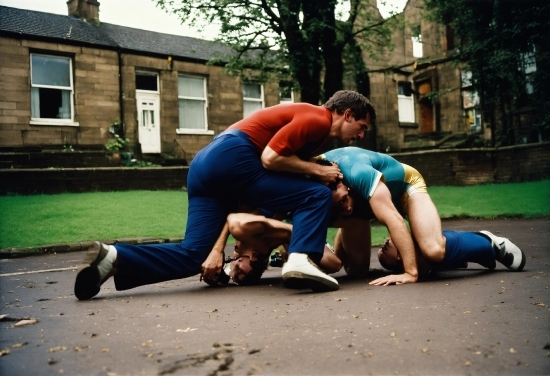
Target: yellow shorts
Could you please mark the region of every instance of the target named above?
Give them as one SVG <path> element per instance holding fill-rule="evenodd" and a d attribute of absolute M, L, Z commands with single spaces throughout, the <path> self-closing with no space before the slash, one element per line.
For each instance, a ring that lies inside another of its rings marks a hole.
<path fill-rule="evenodd" d="M 414 168 L 406 164 L 402 164 L 405 172 L 404 182 L 408 184 L 408 187 L 405 193 L 402 195 L 401 200 L 402 207 L 405 213 L 407 213 L 408 201 L 409 197 L 416 193 L 428 193 L 426 184 L 421 174 Z"/>

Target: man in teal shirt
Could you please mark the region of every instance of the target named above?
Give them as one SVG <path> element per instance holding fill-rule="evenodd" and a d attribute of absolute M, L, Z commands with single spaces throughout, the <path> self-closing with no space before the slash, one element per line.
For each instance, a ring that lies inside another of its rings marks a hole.
<path fill-rule="evenodd" d="M 446 238 L 443 234 L 441 220 L 436 208 L 427 191 L 425 181 L 417 170 L 387 155 L 355 147 L 346 147 L 330 151 L 318 157 L 336 163 L 342 172 L 344 184 L 357 194 L 352 216 L 341 218 L 336 225 L 339 229 L 335 239 L 336 256 L 340 257 L 349 275 L 363 277 L 369 272 L 371 240 L 370 233 L 370 220 L 375 218 L 386 226 L 403 262 L 404 273 L 380 278 L 369 283 L 376 285 L 402 284 L 416 282 L 418 278 L 418 269 L 415 251 L 415 245 L 423 258 L 435 263 L 447 263 L 451 265 L 459 259 L 467 258 L 469 250 L 477 247 L 465 247 L 469 240 L 458 237 Z M 484 232 L 494 245 L 497 259 L 511 270 L 522 270 L 525 263 L 525 256 L 521 250 L 510 241 L 506 242 L 490 233 Z M 408 230 L 403 217 L 407 217 L 411 230 Z"/>

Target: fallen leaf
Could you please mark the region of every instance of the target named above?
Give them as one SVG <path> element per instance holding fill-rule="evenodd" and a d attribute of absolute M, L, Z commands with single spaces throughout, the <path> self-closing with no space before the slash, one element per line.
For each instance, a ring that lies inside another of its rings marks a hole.
<path fill-rule="evenodd" d="M 213 313 L 219 311 L 216 309 L 212 309 L 214 310 L 206 311 L 206 313 Z"/>
<path fill-rule="evenodd" d="M 51 348 L 47 351 L 51 353 L 64 350 L 68 349 L 64 346 L 56 346 Z"/>
<path fill-rule="evenodd" d="M 183 332 L 185 333 L 193 331 L 198 330 L 198 328 L 191 328 L 189 327 L 185 329 L 177 329 L 176 332 Z"/>
<path fill-rule="evenodd" d="M 10 350 L 7 348 L 0 350 L 0 357 L 3 356 L 10 354 Z"/>
<path fill-rule="evenodd" d="M 23 346 L 29 344 L 26 342 L 22 342 L 24 343 L 19 343 L 12 345 L 12 348 L 21 348 Z"/>
<path fill-rule="evenodd" d="M 109 348 L 102 348 L 101 351 L 104 352 L 109 352 L 110 351 Z"/>
<path fill-rule="evenodd" d="M 29 319 L 27 320 L 21 320 L 15 324 L 16 327 L 21 326 L 30 325 L 34 324 L 38 322 L 38 319 Z"/>
<path fill-rule="evenodd" d="M 514 348 L 510 348 L 509 352 L 510 350 L 510 353 L 516 353 L 517 352 Z"/>
<path fill-rule="evenodd" d="M 546 307 L 546 305 L 542 302 L 536 302 L 533 304 L 539 306 L 543 307 Z"/>

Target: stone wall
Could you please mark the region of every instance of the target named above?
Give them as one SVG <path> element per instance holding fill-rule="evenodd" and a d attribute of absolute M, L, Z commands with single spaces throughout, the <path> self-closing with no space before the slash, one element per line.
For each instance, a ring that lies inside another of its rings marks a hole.
<path fill-rule="evenodd" d="M 546 179 L 550 178 L 550 143 L 541 143 L 507 147 L 496 149 L 488 148 L 470 149 L 436 150 L 392 154 L 392 156 L 401 162 L 413 166 L 421 173 L 429 186 L 462 186 L 489 183 L 499 183 L 533 181 Z"/>
<path fill-rule="evenodd" d="M 26 195 L 43 193 L 50 194 L 73 192 L 114 191 L 137 190 L 176 190 L 183 189 L 186 185 L 188 167 L 137 168 L 103 167 L 101 168 L 37 169 L 10 169 L 0 170 L 0 195 L 5 195 L 9 193 L 14 193 Z"/>
<path fill-rule="evenodd" d="M 493 149 L 470 149 L 438 150 L 391 154 L 399 161 L 415 167 L 424 177 L 429 186 L 461 186 L 488 183 L 497 183 L 535 181 L 550 178 L 550 143 L 542 143 Z M 137 190 L 176 190 L 186 186 L 188 167 L 138 168 L 106 168 L 30 169 L 0 169 L 0 195 L 11 193 L 24 194 L 102 191 Z"/>
<path fill-rule="evenodd" d="M 118 64 L 117 53 L 113 51 L 53 43 L 16 39 L 1 37 L 0 42 L 0 112 L 0 146 L 104 144 L 108 138 L 108 126 L 119 116 Z M 31 124 L 30 67 L 30 56 L 32 52 L 64 56 L 72 56 L 74 79 L 74 104 L 75 122 L 79 126 L 67 126 L 53 124 L 43 125 Z"/>

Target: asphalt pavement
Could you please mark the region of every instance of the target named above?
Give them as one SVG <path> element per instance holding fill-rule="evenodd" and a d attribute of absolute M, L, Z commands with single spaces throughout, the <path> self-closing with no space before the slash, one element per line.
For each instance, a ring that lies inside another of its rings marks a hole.
<path fill-rule="evenodd" d="M 0 260 L 0 375 L 339 375 L 541 375 L 550 373 L 550 219 L 513 219 L 444 221 L 444 228 L 473 231 L 485 229 L 510 238 L 523 249 L 528 259 L 523 272 L 511 272 L 499 264 L 493 272 L 471 263 L 468 269 L 436 272 L 429 280 L 414 284 L 382 287 L 368 285 L 368 281 L 348 279 L 343 271 L 335 275 L 342 287 L 337 292 L 322 293 L 284 289 L 278 268 L 267 270 L 259 286 L 211 288 L 194 277 L 146 286 L 126 291 L 116 291 L 112 280 L 106 281 L 97 297 L 89 301 L 77 301 L 72 292 L 77 267 L 84 254 L 77 252 Z M 385 274 L 373 253 L 370 280 Z"/>

